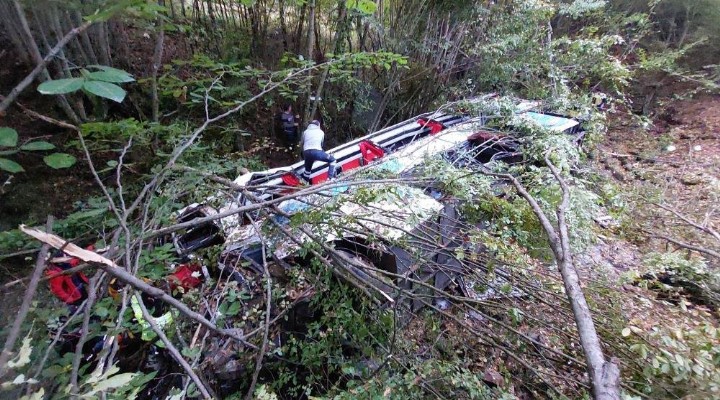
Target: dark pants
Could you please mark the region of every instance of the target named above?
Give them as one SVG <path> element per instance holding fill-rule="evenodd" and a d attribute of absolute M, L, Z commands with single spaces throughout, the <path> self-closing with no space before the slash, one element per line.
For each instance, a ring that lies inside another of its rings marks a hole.
<path fill-rule="evenodd" d="M 298 139 L 297 130 L 294 126 L 292 129 L 284 129 L 285 139 L 286 143 L 286 147 L 291 148 L 298 144 Z"/>
<path fill-rule="evenodd" d="M 315 161 L 323 161 L 329 163 L 328 170 L 328 178 L 334 178 L 335 174 L 335 165 L 336 161 L 334 157 L 321 150 L 312 149 L 308 150 L 303 150 L 303 157 L 305 165 L 304 167 L 305 169 L 304 173 L 305 177 L 309 179 L 312 169 L 312 167 Z"/>

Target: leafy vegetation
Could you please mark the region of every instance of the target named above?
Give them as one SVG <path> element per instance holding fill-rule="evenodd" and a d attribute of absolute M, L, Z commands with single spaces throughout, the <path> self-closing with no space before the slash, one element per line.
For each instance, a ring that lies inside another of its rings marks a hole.
<path fill-rule="evenodd" d="M 0 156 L 8 156 L 24 151 L 36 152 L 37 151 L 47 151 L 55 149 L 55 145 L 49 142 L 42 140 L 31 140 L 19 145 L 18 142 L 19 138 L 16 130 L 8 127 L 0 127 Z M 76 160 L 74 156 L 64 153 L 53 153 L 43 158 L 44 163 L 54 169 L 64 168 L 68 168 L 75 164 Z M 23 167 L 15 161 L 2 157 L 0 160 L 0 169 L 8 173 L 18 173 L 24 171 Z"/>

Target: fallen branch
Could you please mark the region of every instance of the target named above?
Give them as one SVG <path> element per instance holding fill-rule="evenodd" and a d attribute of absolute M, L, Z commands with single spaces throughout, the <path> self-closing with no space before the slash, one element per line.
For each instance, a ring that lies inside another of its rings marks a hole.
<path fill-rule="evenodd" d="M 182 314 L 217 333 L 234 339 L 244 345 L 254 350 L 258 347 L 248 342 L 244 336 L 231 329 L 223 329 L 219 328 L 197 312 L 193 311 L 186 305 L 160 289 L 151 285 L 136 277 L 117 265 L 112 261 L 94 252 L 83 249 L 55 235 L 46 233 L 33 228 L 29 228 L 24 225 L 20 225 L 20 230 L 32 237 L 55 248 L 60 249 L 69 255 L 80 259 L 81 260 L 98 266 L 106 272 L 124 283 L 153 297 L 157 298 L 175 308 Z"/>
<path fill-rule="evenodd" d="M 82 326 L 80 330 L 81 335 L 75 347 L 70 380 L 70 393 L 73 397 L 77 396 L 79 388 L 78 382 L 80 365 L 83 357 L 83 348 L 87 340 L 87 336 L 89 332 L 89 325 L 93 307 L 97 298 L 97 293 L 104 274 L 98 271 L 91 279 L 88 286 L 88 297 L 85 303 Z"/>
<path fill-rule="evenodd" d="M 13 257 L 27 255 L 34 254 L 41 250 L 40 248 L 35 248 L 37 249 L 31 249 L 18 251 L 13 253 L 4 254 L 0 255 L 0 260 Z"/>
<path fill-rule="evenodd" d="M 580 340 L 586 359 L 591 383 L 593 387 L 594 396 L 596 400 L 620 398 L 619 383 L 619 369 L 613 361 L 606 361 L 602 350 L 602 346 L 596 331 L 590 310 L 585 298 L 577 271 L 572 259 L 568 228 L 565 218 L 565 213 L 569 207 L 570 189 L 558 170 L 550 160 L 548 151 L 545 156 L 545 162 L 560 185 L 562 190 L 562 202 L 557 208 L 558 226 L 560 242 L 550 243 L 562 276 L 568 298 L 574 314 Z M 549 224 L 546 217 L 543 226 L 547 228 L 546 222 Z M 538 217 L 537 211 L 543 212 L 533 207 Z"/>
<path fill-rule="evenodd" d="M 574 266 L 570 249 L 568 228 L 565 219 L 565 213 L 569 205 L 569 188 L 559 171 L 549 159 L 549 151 L 545 158 L 546 163 L 561 187 L 562 193 L 561 203 L 556 210 L 558 225 L 556 229 L 536 200 L 515 177 L 509 174 L 499 174 L 483 171 L 481 172 L 486 175 L 500 178 L 511 182 L 520 196 L 527 201 L 547 235 L 559 269 L 561 273 L 567 296 L 572 309 L 578 331 L 580 341 L 587 363 L 587 368 L 595 400 L 616 400 L 620 398 L 619 384 L 619 369 L 613 361 L 607 361 L 603 355 L 601 342 L 597 334 L 590 310 L 584 295 L 576 268 Z"/>
<path fill-rule="evenodd" d="M 665 235 L 658 233 L 650 231 L 646 231 L 647 233 L 656 238 L 664 240 L 686 249 L 691 250 L 711 256 L 720 259 L 720 253 L 716 252 L 716 251 L 700 247 L 692 244 L 686 243 Z"/>
<path fill-rule="evenodd" d="M 16 341 L 18 337 L 23 323 L 29 311 L 33 299 L 46 265 L 45 260 L 49 248 L 49 244 L 44 244 L 41 248 L 37 258 L 31 280 L 25 293 L 21 306 L 10 330 L 0 355 L 0 377 L 4 376 L 7 371 L 7 364 L 10 359 Z M 46 225 L 48 231 L 50 231 L 53 223 L 53 217 L 49 215 Z"/>
<path fill-rule="evenodd" d="M 261 236 L 263 265 L 263 274 L 267 284 L 266 291 L 266 307 L 265 324 L 262 342 L 257 356 L 255 368 L 252 378 L 251 383 L 245 398 L 249 400 L 253 398 L 254 391 L 262 366 L 262 361 L 265 355 L 267 346 L 270 326 L 272 300 L 272 282 L 270 274 L 268 270 L 266 258 L 266 244 L 264 239 Z M 253 220 L 252 222 L 256 230 L 260 229 L 256 221 Z"/>
<path fill-rule="evenodd" d="M 702 225 L 695 222 L 683 214 L 671 207 L 659 203 L 649 202 L 652 204 L 662 209 L 672 213 L 684 222 L 689 225 L 713 237 L 720 242 L 720 232 L 717 231 L 707 226 Z"/>
<path fill-rule="evenodd" d="M 158 336 L 172 356 L 191 378 L 205 399 L 211 399 L 213 398 L 204 384 L 171 341 L 166 336 L 153 317 L 148 311 L 138 291 L 136 292 L 135 297 L 142 311 L 143 317 L 148 323 L 152 329 Z"/>

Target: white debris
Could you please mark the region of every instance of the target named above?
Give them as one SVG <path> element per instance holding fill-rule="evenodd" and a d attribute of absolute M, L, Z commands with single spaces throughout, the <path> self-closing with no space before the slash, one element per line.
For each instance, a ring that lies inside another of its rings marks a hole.
<path fill-rule="evenodd" d="M 676 146 L 672 145 L 668 145 L 665 150 L 668 152 L 672 152 L 676 150 Z"/>
<path fill-rule="evenodd" d="M 698 152 L 702 150 L 702 147 L 700 145 L 696 145 L 693 147 L 693 151 Z"/>

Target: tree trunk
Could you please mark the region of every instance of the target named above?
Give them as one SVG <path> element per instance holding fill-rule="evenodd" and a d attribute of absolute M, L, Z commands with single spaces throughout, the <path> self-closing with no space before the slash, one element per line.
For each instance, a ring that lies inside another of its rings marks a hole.
<path fill-rule="evenodd" d="M 310 0 L 309 5 L 308 27 L 307 42 L 307 61 L 313 61 L 314 46 L 315 40 L 314 36 L 315 32 L 315 0 Z M 306 104 L 303 121 L 307 124 L 313 116 L 311 113 L 311 108 L 314 103 L 310 98 L 312 93 L 312 82 L 308 86 L 306 100 L 305 98 Z"/>
<path fill-rule="evenodd" d="M 552 224 L 540 206 L 519 181 L 511 175 L 495 175 L 510 180 L 517 191 L 528 203 L 539 220 L 548 238 L 565 286 L 566 294 L 571 305 L 577 328 L 580 342 L 587 364 L 587 368 L 595 400 L 620 400 L 619 377 L 619 369 L 613 361 L 606 361 L 602 349 L 601 343 L 596 331 L 590 310 L 581 287 L 577 271 L 573 263 L 567 223 L 564 216 L 569 206 L 570 190 L 560 173 L 546 155 L 546 163 L 555 178 L 560 184 L 562 191 L 562 198 L 561 203 L 556 210 L 558 221 L 557 230 Z"/>
<path fill-rule="evenodd" d="M 49 9 L 51 10 L 50 15 L 52 18 L 52 23 L 57 35 L 60 36 L 61 32 L 68 31 L 73 28 L 71 23 L 67 23 L 64 27 L 62 22 L 68 20 L 67 16 L 64 18 L 60 18 L 61 12 L 55 4 Z M 84 51 L 80 42 L 76 36 L 69 44 L 69 50 L 74 54 L 72 54 L 75 64 L 84 65 L 88 65 L 88 58 Z"/>
<path fill-rule="evenodd" d="M 83 45 L 88 56 L 88 60 L 90 64 L 95 65 L 99 64 L 98 59 L 95 53 L 93 45 L 88 34 L 87 29 L 80 34 L 81 41 Z M 75 10 L 72 14 L 74 18 L 74 23 L 71 22 L 72 28 L 82 25 L 82 17 L 79 11 Z"/>
<path fill-rule="evenodd" d="M 16 12 L 22 28 L 21 34 L 23 38 L 23 42 L 27 45 L 29 49 L 37 70 L 26 83 L 24 80 L 21 84 L 25 83 L 23 87 L 17 86 L 13 91 L 0 105 L 0 112 L 3 112 L 24 88 L 31 82 L 34 77 L 39 75 L 42 81 L 52 79 L 46 67 L 48 61 L 45 61 L 41 55 L 36 43 L 33 37 L 21 6 L 18 0 L 13 0 L 14 11 Z M 69 118 L 76 124 L 80 124 L 80 119 L 71 107 L 64 95 L 60 95 L 57 97 L 60 106 Z"/>
<path fill-rule="evenodd" d="M 295 34 L 295 46 L 296 44 L 295 53 L 297 54 L 301 54 L 303 49 L 302 48 L 302 42 L 303 44 L 302 35 L 305 20 L 306 10 L 308 6 L 308 2 L 303 2 L 302 7 L 300 13 L 300 20 L 297 27 Z"/>
<path fill-rule="evenodd" d="M 287 25 L 285 11 L 285 0 L 279 0 L 279 16 L 278 16 L 280 24 L 281 30 L 282 39 L 283 47 L 284 52 L 287 52 L 289 48 L 288 46 Z"/>
<path fill-rule="evenodd" d="M 11 3 L 3 0 L 4 1 L 0 1 L 0 20 L 16 50 L 17 55 L 23 63 L 30 64 L 32 61 L 31 53 L 26 43 L 21 40 L 22 36 L 22 28 Z"/>
<path fill-rule="evenodd" d="M 260 40 L 261 42 L 260 33 L 260 16 L 257 11 L 257 2 L 251 6 L 247 7 L 250 19 L 251 37 L 251 42 L 250 46 L 251 50 L 251 53 L 261 58 L 262 56 L 260 53 Z"/>
<path fill-rule="evenodd" d="M 45 20 L 43 25 L 50 27 L 55 36 L 56 43 L 62 40 L 63 36 L 62 32 L 58 30 L 58 26 L 52 22 L 55 18 L 51 11 L 47 10 L 44 14 L 41 10 L 36 10 L 36 15 L 44 15 Z M 63 73 L 64 78 L 71 78 L 72 76 L 68 60 L 62 47 L 58 52 L 59 60 L 61 67 L 59 68 Z"/>
<path fill-rule="evenodd" d="M 341 39 L 343 29 L 342 26 L 345 25 L 346 15 L 347 17 L 346 8 L 346 0 L 338 0 L 338 12 L 336 28 L 333 42 L 329 48 L 334 49 L 336 57 L 339 52 L 338 50 Z M 307 119 L 314 117 L 319 105 L 320 99 L 323 93 L 324 86 L 328 76 L 330 68 L 330 63 L 325 68 L 319 81 L 317 90 L 315 94 L 315 100 L 311 102 L 312 106 Z"/>
<path fill-rule="evenodd" d="M 157 79 L 158 71 L 161 65 L 164 46 L 164 30 L 161 26 L 157 36 L 152 63 L 152 118 L 153 122 L 159 122 L 159 108 L 158 85 Z"/>
<path fill-rule="evenodd" d="M 107 28 L 107 24 L 105 21 L 96 24 L 96 35 L 98 39 L 98 48 L 99 60 L 103 65 L 110 66 L 112 65 L 111 51 L 109 45 L 108 35 Z"/>

